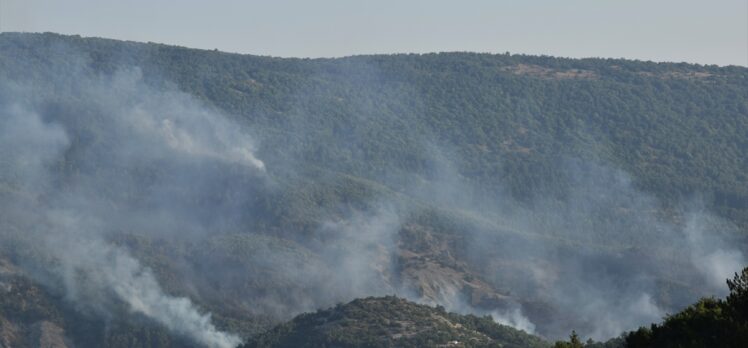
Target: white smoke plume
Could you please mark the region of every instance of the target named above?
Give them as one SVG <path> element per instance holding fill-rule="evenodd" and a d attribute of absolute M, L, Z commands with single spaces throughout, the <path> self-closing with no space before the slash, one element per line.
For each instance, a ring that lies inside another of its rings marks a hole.
<path fill-rule="evenodd" d="M 398 287 L 391 278 L 396 269 L 393 263 L 396 251 L 395 243 L 401 223 L 401 217 L 389 205 L 378 205 L 369 212 L 354 211 L 349 213 L 342 219 L 334 221 L 326 221 L 320 227 L 320 233 L 327 236 L 319 247 L 320 252 L 329 266 L 335 270 L 337 276 L 333 283 L 339 291 L 343 291 L 345 300 L 351 300 L 357 297 L 390 294 Z"/>
<path fill-rule="evenodd" d="M 660 202 L 637 189 L 625 172 L 596 165 L 570 166 L 568 195 L 562 199 L 540 191 L 528 204 L 507 196 L 483 197 L 480 185 L 461 176 L 460 159 L 434 150 L 433 173 L 395 172 L 377 180 L 410 198 L 396 209 L 380 205 L 338 215 L 313 211 L 315 222 L 310 235 L 278 246 L 276 235 L 248 236 L 241 222 L 252 183 L 266 178 L 265 170 L 277 170 L 277 163 L 268 166 L 255 155 L 256 146 L 242 125 L 167 84 L 154 87 L 137 68 L 120 70 L 108 76 L 90 72 L 83 63 L 53 67 L 34 82 L 0 80 L 0 243 L 20 246 L 22 266 L 40 281 L 64 287 L 66 296 L 80 306 L 104 314 L 121 305 L 205 346 L 228 347 L 238 344 L 237 336 L 218 330 L 219 322 L 198 308 L 202 298 L 174 296 L 167 282 L 157 283 L 158 268 L 149 269 L 134 251 L 113 242 L 120 234 L 136 233 L 164 238 L 173 245 L 197 234 L 199 242 L 257 243 L 250 256 L 231 262 L 211 254 L 197 260 L 209 262 L 200 276 L 246 289 L 246 274 L 268 281 L 256 292 L 241 293 L 239 302 L 260 314 L 271 313 L 283 317 L 359 297 L 394 293 L 417 301 L 428 302 L 402 285 L 397 273 L 398 233 L 409 214 L 399 210 L 417 200 L 420 207 L 436 208 L 464 218 L 439 231 L 464 236 L 464 243 L 449 250 L 460 255 L 472 272 L 515 299 L 527 300 L 501 309 L 469 306 L 453 283 L 444 282 L 438 303 L 462 313 L 491 314 L 495 321 L 551 338 L 564 337 L 572 330 L 601 340 L 661 319 L 664 313 L 697 299 L 681 288 L 662 296 L 655 281 L 670 278 L 699 292 L 705 282 L 713 289 L 724 289 L 724 279 L 746 262 L 744 255 L 714 233 L 731 227 L 706 214 L 685 214 L 687 223 L 678 224 L 658 216 Z M 351 111 L 355 127 L 323 143 L 361 162 L 367 157 L 354 142 L 366 136 L 376 137 L 387 132 L 370 132 L 366 117 L 381 117 L 366 109 Z M 418 110 L 405 110 L 385 117 L 400 129 L 422 129 L 410 126 Z M 413 132 L 406 139 L 413 149 L 431 149 L 432 139 Z M 531 305 L 539 303 L 554 310 L 540 313 Z M 292 124 L 292 131 L 304 132 L 305 124 Z M 208 294 L 214 284 L 203 280 L 202 285 Z M 228 230 L 235 235 L 208 238 Z M 306 200 L 313 205 L 329 197 Z M 298 163 L 285 163 L 292 173 Z M 663 303 L 669 296 L 680 298 Z"/>
<path fill-rule="evenodd" d="M 625 172 L 590 161 L 569 160 L 565 170 L 571 181 L 563 199 L 541 192 L 528 204 L 509 197 L 483 197 L 457 171 L 456 161 L 441 154 L 441 164 L 434 180 L 415 188 L 413 195 L 438 207 L 460 212 L 468 222 L 457 229 L 467 232 L 468 245 L 462 250 L 476 271 L 497 287 L 508 290 L 524 301 L 514 306 L 490 313 L 497 322 L 552 338 L 563 338 L 573 329 L 585 337 L 606 340 L 643 325 L 658 322 L 668 313 L 672 313 L 698 299 L 693 292 L 706 296 L 725 294 L 725 280 L 747 263 L 741 250 L 726 242 L 726 237 L 735 234 L 736 227 L 702 208 L 678 207 L 678 218 L 659 215 L 663 208 L 657 199 L 636 188 L 631 178 Z M 484 313 L 485 309 L 461 301 L 458 288 L 443 292 L 442 306 L 463 313 Z M 658 280 L 676 279 L 684 289 L 663 289 Z M 532 311 L 533 303 L 553 310 L 539 313 Z"/>
<path fill-rule="evenodd" d="M 156 321 L 176 333 L 193 339 L 197 342 L 209 347 L 224 348 L 236 347 L 242 342 L 238 336 L 219 331 L 212 323 L 209 314 L 201 314 L 188 298 L 170 296 L 164 293 L 150 269 L 144 267 L 124 250 L 103 242 L 94 236 L 83 238 L 76 238 L 70 234 L 71 229 L 82 228 L 79 221 L 65 212 L 51 212 L 50 221 L 57 233 L 53 237 L 46 240 L 48 247 L 68 251 L 54 255 L 59 263 L 59 274 L 63 275 L 68 295 L 71 299 L 79 301 L 89 301 L 109 292 L 126 304 L 130 311 L 143 315 Z"/>
<path fill-rule="evenodd" d="M 690 214 L 684 229 L 686 241 L 693 265 L 698 270 L 715 292 L 726 294 L 725 279 L 731 279 L 733 274 L 738 271 L 748 263 L 741 251 L 726 244 L 715 231 L 714 226 L 718 226 L 722 230 L 730 230 L 731 226 L 723 221 L 702 212 Z"/>
<path fill-rule="evenodd" d="M 522 312 L 521 308 L 514 308 L 503 312 L 499 311 L 492 311 L 490 314 L 494 321 L 500 324 L 505 325 L 533 334 L 535 333 L 535 326 Z"/>
<path fill-rule="evenodd" d="M 170 295 L 164 291 L 151 270 L 144 266 L 127 251 L 109 241 L 117 233 L 147 228 L 176 237 L 188 230 L 194 210 L 178 205 L 179 195 L 203 197 L 209 193 L 210 173 L 197 171 L 182 173 L 183 168 L 203 168 L 207 163 L 216 162 L 223 166 L 239 166 L 252 173 L 264 173 L 264 163 L 255 157 L 253 143 L 239 128 L 222 116 L 184 94 L 170 88 L 156 89 L 145 84 L 138 69 L 121 71 L 111 76 L 99 76 L 85 73 L 85 67 L 78 66 L 67 74 L 49 76 L 48 85 L 31 85 L 16 81 L 0 81 L 5 102 L 0 107 L 0 191 L 2 197 L 4 226 L 0 234 L 0 242 L 17 246 L 16 255 L 29 274 L 44 283 L 64 285 L 65 296 L 79 306 L 105 314 L 114 306 L 123 304 L 132 312 L 154 320 L 174 332 L 207 347 L 230 348 L 242 343 L 238 336 L 218 330 L 212 322 L 210 314 L 202 313 L 189 298 Z M 165 173 L 165 179 L 151 180 L 149 187 L 131 186 L 122 178 L 106 177 L 113 172 L 132 170 L 144 163 Z M 81 134 L 67 134 L 67 126 L 89 119 L 91 129 L 101 141 L 82 145 Z M 66 179 L 58 170 L 74 159 L 81 167 Z M 149 214 L 142 214 L 138 203 L 147 203 Z M 195 186 L 178 185 L 179 190 L 174 190 L 173 181 L 190 183 Z"/>

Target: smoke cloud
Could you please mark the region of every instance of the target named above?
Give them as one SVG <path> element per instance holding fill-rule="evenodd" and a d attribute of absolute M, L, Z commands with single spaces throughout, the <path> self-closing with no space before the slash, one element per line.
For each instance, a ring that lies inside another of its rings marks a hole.
<path fill-rule="evenodd" d="M 407 158 L 419 163 L 398 172 L 370 174 L 372 193 L 346 174 L 328 173 L 325 168 L 302 169 L 304 148 L 282 160 L 259 155 L 254 138 L 283 145 L 286 133 L 249 137 L 251 122 L 239 123 L 166 82 L 146 83 L 138 68 L 123 68 L 111 74 L 93 73 L 84 59 L 43 70 L 35 81 L 1 80 L 0 91 L 0 242 L 29 275 L 53 288 L 62 287 L 67 298 L 83 310 L 110 317 L 122 306 L 198 343 L 213 347 L 232 347 L 240 343 L 239 336 L 219 330 L 220 322 L 200 308 L 207 304 L 277 320 L 365 296 L 396 294 L 422 303 L 439 304 L 452 311 L 492 316 L 497 322 L 552 338 L 566 337 L 572 329 L 589 338 L 606 339 L 657 320 L 701 296 L 724 292 L 724 279 L 747 263 L 744 254 L 729 241 L 735 227 L 699 208 L 687 206 L 667 215 L 658 199 L 640 191 L 626 172 L 593 160 L 570 160 L 565 163 L 566 190 L 561 194 L 536 188 L 535 196 L 523 201 L 506 194 L 494 196 L 463 175 L 460 159 L 427 134 L 408 134 L 405 147 L 422 151 Z M 361 111 L 351 107 L 351 128 L 319 133 L 333 138 L 330 147 L 345 149 L 340 156 L 367 161 L 367 137 L 387 136 L 389 129 L 367 129 L 376 99 L 364 96 Z M 127 246 L 129 236 L 148 236 L 149 241 L 164 241 L 167 246 L 152 253 L 167 258 L 184 284 L 165 283 L 157 267 L 161 261 L 142 257 L 149 251 Z M 419 110 L 394 110 L 391 123 L 399 129 L 413 129 Z M 370 78 L 355 63 L 349 67 L 363 83 L 383 83 L 380 79 Z M 345 180 L 357 198 L 346 197 L 336 185 Z M 299 133 L 315 127 L 301 123 L 288 126 Z M 411 96 L 394 88 L 386 97 Z M 299 134 L 310 144 L 316 134 Z M 288 214 L 303 221 L 282 221 Z M 317 185 L 334 193 L 314 192 Z M 279 220 L 247 222 L 255 218 Z M 300 229 L 287 232 L 289 224 Z M 273 176 L 285 170 L 283 179 Z M 268 231 L 253 231 L 257 225 Z"/>
<path fill-rule="evenodd" d="M 149 268 L 145 267 L 126 250 L 112 242 L 119 233 L 136 231 L 183 238 L 196 229 L 205 234 L 195 203 L 175 203 L 187 200 L 209 199 L 211 181 L 221 177 L 212 173 L 230 168 L 261 181 L 265 164 L 254 156 L 253 142 L 238 128 L 217 112 L 170 88 L 155 88 L 144 84 L 138 69 L 122 70 L 111 76 L 90 74 L 82 63 L 67 73 L 51 73 L 43 83 L 34 85 L 2 80 L 3 103 L 0 124 L 0 172 L 3 213 L 2 243 L 15 246 L 10 252 L 31 276 L 45 283 L 63 285 L 66 297 L 81 307 L 105 315 L 117 306 L 124 305 L 128 310 L 156 321 L 174 332 L 209 347 L 234 347 L 241 342 L 238 336 L 220 331 L 211 323 L 211 316 L 202 312 L 186 297 L 172 296 L 164 291 Z M 88 132 L 69 132 L 74 128 L 86 128 Z M 131 173 L 145 167 L 151 172 Z"/>
<path fill-rule="evenodd" d="M 703 296 L 725 293 L 724 281 L 747 262 L 740 250 L 725 241 L 736 234 L 736 227 L 693 204 L 681 207 L 671 216 L 663 216 L 661 202 L 636 188 L 627 173 L 588 161 L 567 161 L 565 172 L 571 183 L 562 196 L 540 191 L 529 204 L 509 197 L 481 197 L 453 170 L 446 170 L 441 174 L 448 180 L 440 180 L 431 187 L 438 191 L 446 182 L 448 192 L 465 192 L 448 201 L 439 201 L 440 193 L 423 196 L 439 205 L 461 211 L 467 221 L 459 228 L 469 231 L 467 246 L 462 250 L 476 271 L 497 288 L 515 295 L 494 318 L 498 322 L 553 338 L 563 338 L 573 329 L 584 336 L 602 340 L 617 336 L 625 331 L 654 322 Z M 463 302 L 461 312 L 480 313 L 482 308 Z M 421 195 L 430 190 L 418 190 Z"/>
<path fill-rule="evenodd" d="M 720 236 L 720 232 L 735 230 L 733 226 L 710 215 L 705 213 L 701 210 L 688 216 L 688 220 L 684 228 L 684 232 L 692 263 L 715 292 L 726 295 L 725 280 L 730 278 L 748 263 L 741 251 L 727 244 Z"/>

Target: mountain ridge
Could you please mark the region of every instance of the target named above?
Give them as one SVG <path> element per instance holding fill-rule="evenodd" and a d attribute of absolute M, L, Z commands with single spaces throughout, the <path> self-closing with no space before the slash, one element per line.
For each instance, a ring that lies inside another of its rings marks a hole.
<path fill-rule="evenodd" d="M 0 201 L 6 209 L 0 213 L 0 253 L 50 286 L 65 289 L 66 279 L 38 271 L 66 260 L 67 254 L 27 240 L 23 233 L 51 225 L 81 240 L 95 235 L 104 246 L 124 251 L 151 273 L 169 296 L 194 300 L 197 314 L 210 312 L 217 327 L 248 338 L 300 314 L 358 298 L 391 294 L 446 307 L 451 311 L 525 316 L 545 338 L 560 338 L 574 328 L 586 337 L 609 338 L 660 318 L 663 310 L 676 310 L 723 287 L 714 286 L 705 266 L 721 255 L 737 261 L 748 241 L 748 92 L 748 68 L 600 59 L 578 60 L 543 56 L 461 53 L 374 55 L 329 59 L 277 58 L 226 53 L 164 45 L 58 35 L 4 33 L 0 37 L 0 104 L 3 115 L 1 133 L 0 150 L 7 160 L 0 162 Z M 61 151 L 47 154 L 51 161 L 29 176 L 17 150 L 63 144 Z M 81 216 L 103 217 L 90 235 L 81 236 L 52 218 L 71 209 L 76 224 Z M 15 136 L 39 128 L 61 144 Z M 251 169 L 243 160 L 259 160 L 263 169 Z M 38 126 L 21 120 L 38 115 Z M 40 233 L 43 241 L 59 232 Z M 39 186 L 36 177 L 52 178 Z M 94 196 L 93 205 L 80 203 Z"/>

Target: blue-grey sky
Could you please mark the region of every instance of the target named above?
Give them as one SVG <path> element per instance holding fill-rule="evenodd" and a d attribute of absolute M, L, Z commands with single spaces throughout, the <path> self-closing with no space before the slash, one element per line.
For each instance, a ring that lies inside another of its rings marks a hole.
<path fill-rule="evenodd" d="M 526 53 L 573 57 L 620 57 L 659 61 L 682 61 L 707 64 L 748 66 L 748 0 L 463 0 L 386 0 L 368 1 L 346 0 L 272 0 L 265 1 L 209 0 L 0 0 L 0 31 L 52 32 L 174 44 L 185 46 L 264 55 L 304 57 L 329 57 L 375 53 L 457 51 Z"/>

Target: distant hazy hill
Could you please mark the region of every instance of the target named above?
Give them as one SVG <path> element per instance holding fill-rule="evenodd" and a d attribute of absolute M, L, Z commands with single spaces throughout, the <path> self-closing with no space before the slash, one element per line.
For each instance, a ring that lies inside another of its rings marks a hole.
<path fill-rule="evenodd" d="M 724 294 L 724 279 L 745 265 L 748 236 L 748 78 L 747 68 L 646 62 L 614 59 L 565 59 L 533 56 L 460 53 L 379 55 L 329 59 L 293 59 L 241 55 L 163 45 L 57 35 L 3 33 L 0 42 L 0 260 L 21 271 L 0 285 L 17 300 L 2 302 L 0 335 L 17 345 L 36 341 L 42 331 L 77 345 L 178 346 L 225 331 L 269 345 L 287 342 L 311 327 L 321 342 L 365 338 L 392 345 L 391 328 L 378 320 L 389 310 L 429 332 L 414 339 L 473 337 L 480 344 L 495 342 L 531 347 L 542 342 L 481 319 L 457 316 L 393 298 L 359 300 L 339 308 L 302 316 L 278 327 L 294 316 L 364 297 L 394 294 L 413 301 L 444 306 L 447 311 L 485 315 L 553 340 L 575 331 L 601 341 L 673 313 L 704 296 Z M 334 336 L 343 321 L 321 332 L 310 320 L 346 312 L 366 335 Z M 447 336 L 430 336 L 435 327 L 462 324 Z M 91 342 L 74 329 L 79 322 L 97 334 Z M 149 305 L 168 303 L 155 312 Z"/>

